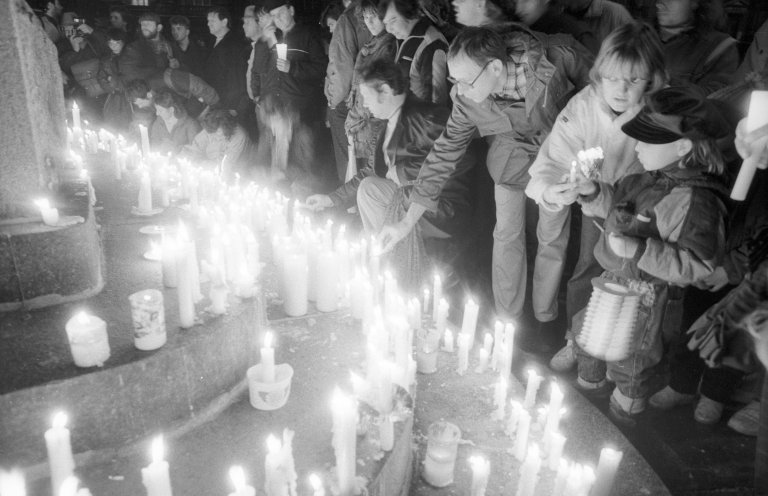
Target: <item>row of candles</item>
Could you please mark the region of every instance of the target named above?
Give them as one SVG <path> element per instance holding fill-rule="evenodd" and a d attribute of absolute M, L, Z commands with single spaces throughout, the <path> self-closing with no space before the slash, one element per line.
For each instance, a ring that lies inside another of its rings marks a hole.
<path fill-rule="evenodd" d="M 469 364 L 469 352 L 474 340 L 479 308 L 471 299 L 465 305 L 461 329 L 456 339 L 446 325 L 449 306 L 443 295 L 440 277 L 436 274 L 431 291 L 425 288 L 421 302 L 415 298 L 405 301 L 391 273 L 381 274 L 380 255 L 373 241 L 348 242 L 343 226 L 335 231 L 331 222 L 316 230 L 307 218 L 295 210 L 290 235 L 287 220 L 289 208 L 287 199 L 251 185 L 227 187 L 213 177 L 201 182 L 202 171 L 180 161 L 175 172 L 179 184 L 177 196 L 188 199 L 201 227 L 212 231 L 210 261 L 201 261 L 212 282 L 210 296 L 214 313 L 222 313 L 227 296 L 220 293 L 230 282 L 246 297 L 252 295 L 254 278 L 259 272 L 258 246 L 253 232 L 266 231 L 271 241 L 278 277 L 279 292 L 287 315 L 304 315 L 307 311 L 307 300 L 313 300 L 320 311 L 334 311 L 343 303 L 350 305 L 352 315 L 361 320 L 368 340 L 366 379 L 353 382 L 357 395 L 370 394 L 380 414 L 382 449 L 391 449 L 393 425 L 391 419 L 393 384 L 409 389 L 414 384 L 417 365 L 413 358 L 414 332 L 420 331 L 424 319 L 438 339 L 418 339 L 417 355 L 436 352 L 434 343 L 442 337 L 444 351 L 453 352 L 455 343 L 458 349 L 458 374 L 466 374 Z M 194 324 L 194 305 L 201 299 L 199 271 L 195 245 L 181 227 L 175 234 L 166 233 L 162 242 L 163 281 L 166 286 L 178 288 L 181 327 Z M 515 438 L 514 454 L 522 462 L 518 496 L 532 495 L 541 461 L 539 447 L 528 445 L 532 409 L 541 379 L 533 372 L 529 377 L 524 403 L 512 402 L 506 431 Z M 548 466 L 557 468 L 556 494 L 577 494 L 574 489 L 591 485 L 590 469 L 560 460 L 565 438 L 557 432 L 563 394 L 553 385 L 542 438 Z M 355 454 L 357 411 L 354 398 L 336 392 L 333 404 L 345 406 L 334 409 L 334 448 L 337 462 L 336 474 L 341 494 L 352 494 L 355 477 Z M 484 372 L 489 367 L 502 372 L 493 397 L 496 404 L 495 419 L 504 419 L 514 340 L 514 326 L 497 324 L 494 336 L 486 334 L 479 352 L 477 372 Z M 487 461 L 474 457 L 472 462 L 474 477 L 472 494 L 482 495 L 489 468 Z M 144 171 L 138 201 L 140 211 L 151 210 L 152 186 L 148 184 L 149 172 Z M 115 159 L 119 140 L 107 134 L 87 131 L 86 136 L 98 136 L 97 147 L 109 149 Z M 274 349 L 266 342 L 261 357 L 267 380 L 274 377 Z M 156 173 L 168 177 L 168 163 L 156 168 L 159 160 L 144 147 L 144 156 L 154 160 Z M 125 170 L 126 162 L 118 159 L 114 165 L 117 177 Z M 84 316 L 80 314 L 74 318 L 86 328 Z M 99 329 L 104 322 L 93 316 Z"/>

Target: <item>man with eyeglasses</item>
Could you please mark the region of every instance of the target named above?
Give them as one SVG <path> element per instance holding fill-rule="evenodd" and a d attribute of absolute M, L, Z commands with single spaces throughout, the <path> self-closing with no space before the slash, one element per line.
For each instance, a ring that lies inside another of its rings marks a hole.
<path fill-rule="evenodd" d="M 496 220 L 492 261 L 492 284 L 497 317 L 504 320 L 517 320 L 522 316 L 526 282 L 525 227 L 525 187 L 528 181 L 528 169 L 557 116 L 572 94 L 587 84 L 591 56 L 569 36 L 550 37 L 533 33 L 521 26 L 509 23 L 503 31 L 488 27 L 468 27 L 458 34 L 449 48 L 448 65 L 454 87 L 451 92 L 453 108 L 445 130 L 437 140 L 423 164 L 410 196 L 411 204 L 404 218 L 396 224 L 385 226 L 378 237 L 385 251 L 391 250 L 412 228 L 426 211 L 436 211 L 440 192 L 477 134 L 486 138 L 489 146 L 486 164 L 495 184 Z"/>

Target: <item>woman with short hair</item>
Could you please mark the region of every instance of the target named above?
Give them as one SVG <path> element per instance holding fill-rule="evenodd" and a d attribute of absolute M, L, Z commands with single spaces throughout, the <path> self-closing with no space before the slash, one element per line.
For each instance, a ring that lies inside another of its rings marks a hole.
<path fill-rule="evenodd" d="M 170 89 L 161 89 L 155 94 L 153 99 L 157 116 L 149 131 L 150 142 L 153 150 L 162 153 L 178 153 L 186 145 L 190 144 L 201 129 L 200 124 L 188 115 L 184 107 L 179 101 L 177 96 Z"/>

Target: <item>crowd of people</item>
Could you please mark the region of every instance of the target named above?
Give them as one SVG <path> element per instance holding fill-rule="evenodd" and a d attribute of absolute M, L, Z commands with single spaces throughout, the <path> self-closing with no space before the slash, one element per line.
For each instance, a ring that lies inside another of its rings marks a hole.
<path fill-rule="evenodd" d="M 743 158 L 756 155 L 765 167 L 766 129 L 745 131 L 743 122 L 751 90 L 763 88 L 768 65 L 768 22 L 759 29 L 743 57 L 735 39 L 721 30 L 726 22 L 720 0 L 626 0 L 453 0 L 452 5 L 414 0 L 348 0 L 325 7 L 318 26 L 301 22 L 291 0 L 258 0 L 242 12 L 243 41 L 236 18 L 224 8 L 211 8 L 206 19 L 212 42 L 206 46 L 190 36 L 190 21 L 179 15 L 164 23 L 155 13 L 141 14 L 136 31 L 127 27 L 125 10 L 112 9 L 107 30 L 95 29 L 55 1 L 43 0 L 42 26 L 58 48 L 65 81 L 88 95 L 102 113 L 105 126 L 130 134 L 138 123 L 149 126 L 152 148 L 191 156 L 201 164 L 226 162 L 225 175 L 257 178 L 277 185 L 315 210 L 357 208 L 365 231 L 378 237 L 409 285 L 420 285 L 434 247 L 458 246 L 470 232 L 477 192 L 472 171 L 485 166 L 493 182 L 495 217 L 491 266 L 495 314 L 500 320 L 520 320 L 528 303 L 537 322 L 522 343 L 529 351 L 553 354 L 550 366 L 559 373 L 577 369 L 578 385 L 588 394 L 609 396 L 611 416 L 628 426 L 648 407 L 667 409 L 696 402 L 693 418 L 704 424 L 717 423 L 745 377 L 763 373 L 758 359 L 768 328 L 754 312 L 767 308 L 768 207 L 763 200 L 765 177 L 759 172 L 745 202 L 733 202 L 728 193 Z M 621 360 L 601 360 L 578 345 L 595 277 L 617 283 L 639 294 L 636 341 Z M 756 390 L 728 425 L 743 434 L 758 435 L 760 392 Z M 567 283 L 565 310 L 557 305 L 567 257 L 575 253 L 578 263 Z M 536 219 L 532 278 L 527 267 L 526 223 Z M 581 152 L 598 147 L 602 154 L 592 165 L 575 164 Z M 333 153 L 327 164 L 317 164 L 317 149 L 330 141 Z M 95 79 L 83 76 L 84 66 L 97 67 Z M 767 452 L 763 452 L 762 478 L 768 476 Z M 667 385 L 658 390 L 659 374 L 668 376 Z M 570 223 L 581 218 L 575 237 Z M 320 30 L 331 32 L 326 44 Z M 752 306 L 742 304 L 746 291 Z"/>

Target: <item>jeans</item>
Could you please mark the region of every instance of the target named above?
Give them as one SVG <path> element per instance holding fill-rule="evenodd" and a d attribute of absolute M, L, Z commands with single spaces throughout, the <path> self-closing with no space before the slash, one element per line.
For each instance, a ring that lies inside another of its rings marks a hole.
<path fill-rule="evenodd" d="M 336 108 L 329 108 L 327 113 L 332 137 L 334 154 L 336 165 L 336 169 L 339 181 L 344 182 L 348 163 L 348 139 L 345 130 L 345 123 L 348 113 L 348 109 L 345 102 L 341 102 Z"/>
<path fill-rule="evenodd" d="M 557 298 L 566 258 L 566 251 L 568 243 L 571 217 L 570 210 L 567 206 L 559 211 L 553 212 L 539 205 L 539 218 L 536 231 L 538 242 L 533 278 L 532 304 L 535 317 L 539 322 L 548 322 L 558 317 L 558 303 Z"/>
<path fill-rule="evenodd" d="M 526 197 L 523 186 L 495 185 L 496 223 L 493 234 L 494 241 L 492 255 L 492 286 L 497 317 L 503 320 L 517 320 L 521 317 L 525 298 L 527 267 L 525 244 L 525 209 Z"/>

